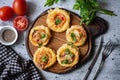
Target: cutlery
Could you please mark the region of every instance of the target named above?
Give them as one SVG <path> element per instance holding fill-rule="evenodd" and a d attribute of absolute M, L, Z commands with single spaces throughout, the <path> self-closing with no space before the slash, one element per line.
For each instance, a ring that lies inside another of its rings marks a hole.
<path fill-rule="evenodd" d="M 97 71 L 93 79 L 93 80 L 97 80 L 96 79 L 102 68 L 107 57 L 109 56 L 113 49 L 113 45 L 112 45 L 111 41 L 108 41 L 104 48 L 104 50 L 102 52 L 102 57 L 101 62 Z"/>
<path fill-rule="evenodd" d="M 90 75 L 91 71 L 93 68 L 100 53 L 102 46 L 103 41 L 103 37 L 102 35 L 99 43 L 99 46 L 97 52 L 93 58 L 93 59 L 88 69 L 88 71 L 85 76 L 83 80 L 87 80 L 88 76 Z"/>

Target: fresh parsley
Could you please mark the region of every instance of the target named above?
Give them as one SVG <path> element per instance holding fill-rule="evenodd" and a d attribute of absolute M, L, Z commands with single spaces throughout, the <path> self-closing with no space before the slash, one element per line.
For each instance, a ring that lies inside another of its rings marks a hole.
<path fill-rule="evenodd" d="M 40 37 L 42 39 L 46 37 L 46 34 L 41 34 Z"/>
<path fill-rule="evenodd" d="M 67 47 L 65 50 L 66 53 L 70 53 L 70 51 Z"/>
<path fill-rule="evenodd" d="M 64 59 L 64 61 L 63 59 L 61 63 L 64 64 L 71 64 L 73 62 L 67 59 Z"/>
<path fill-rule="evenodd" d="M 98 12 L 109 15 L 114 16 L 116 16 L 116 14 L 112 11 L 101 8 L 97 0 L 76 0 L 76 2 L 73 7 L 73 9 L 81 11 L 80 12 L 80 16 L 82 17 L 81 24 L 84 22 L 86 25 L 89 25 L 94 19 L 96 17 L 96 13 Z"/>
<path fill-rule="evenodd" d="M 69 54 L 72 58 L 74 56 L 72 52 L 67 48 L 66 47 L 65 52 L 66 52 L 68 56 Z"/>
<path fill-rule="evenodd" d="M 76 42 L 77 41 L 76 36 L 74 33 L 70 33 L 72 34 L 70 35 L 72 39 L 72 40 Z"/>
<path fill-rule="evenodd" d="M 42 43 L 38 43 L 38 45 L 40 48 L 43 44 Z"/>
<path fill-rule="evenodd" d="M 46 56 L 44 56 L 40 59 L 44 62 L 47 62 L 48 60 Z"/>
<path fill-rule="evenodd" d="M 74 56 L 74 55 L 71 51 L 69 55 L 72 57 Z"/>
<path fill-rule="evenodd" d="M 72 47 L 76 47 L 75 46 L 72 42 L 69 42 L 66 44 Z"/>
<path fill-rule="evenodd" d="M 71 46 L 75 45 L 71 42 L 66 43 Z"/>
<path fill-rule="evenodd" d="M 61 23 L 63 21 L 58 18 L 56 18 L 55 23 L 57 25 Z"/>
<path fill-rule="evenodd" d="M 61 62 L 63 64 L 68 64 L 69 61 L 66 59 Z"/>
<path fill-rule="evenodd" d="M 58 3 L 59 0 L 46 0 L 46 2 L 44 6 L 50 6 L 54 4 L 54 3 Z"/>

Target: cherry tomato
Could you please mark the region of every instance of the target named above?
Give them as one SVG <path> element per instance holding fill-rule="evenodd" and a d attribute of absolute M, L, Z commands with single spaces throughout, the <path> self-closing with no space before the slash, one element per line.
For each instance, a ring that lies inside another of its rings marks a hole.
<path fill-rule="evenodd" d="M 26 17 L 22 16 L 18 16 L 14 19 L 13 23 L 14 27 L 19 31 L 23 31 L 27 29 L 28 25 L 28 19 Z"/>
<path fill-rule="evenodd" d="M 14 12 L 18 15 L 21 16 L 25 15 L 27 11 L 27 5 L 26 0 L 14 0 L 13 5 L 12 4 Z"/>
<path fill-rule="evenodd" d="M 8 20 L 13 16 L 14 12 L 12 8 L 8 6 L 4 6 L 0 8 L 0 19 L 4 21 Z"/>

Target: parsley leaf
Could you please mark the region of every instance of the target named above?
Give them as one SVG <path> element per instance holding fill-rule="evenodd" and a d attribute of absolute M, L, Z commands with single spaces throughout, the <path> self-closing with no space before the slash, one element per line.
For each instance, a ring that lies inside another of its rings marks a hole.
<path fill-rule="evenodd" d="M 42 43 L 38 43 L 38 45 L 40 48 L 43 44 Z"/>
<path fill-rule="evenodd" d="M 74 55 L 71 51 L 69 55 L 72 57 L 74 56 Z"/>
<path fill-rule="evenodd" d="M 58 3 L 59 0 L 47 0 L 44 6 L 51 6 L 55 3 Z"/>
<path fill-rule="evenodd" d="M 71 42 L 66 43 L 71 46 L 73 46 L 73 43 Z"/>
<path fill-rule="evenodd" d="M 41 34 L 40 38 L 42 39 L 46 37 L 46 34 Z"/>
<path fill-rule="evenodd" d="M 58 18 L 56 18 L 55 23 L 57 25 L 61 23 L 63 21 Z"/>
<path fill-rule="evenodd" d="M 75 47 L 73 43 L 72 42 L 69 42 L 66 44 L 72 47 Z"/>
<path fill-rule="evenodd" d="M 65 50 L 66 53 L 70 53 L 70 51 L 67 47 Z"/>
<path fill-rule="evenodd" d="M 46 56 L 44 56 L 40 59 L 44 62 L 47 62 L 48 60 Z"/>
<path fill-rule="evenodd" d="M 72 52 L 67 48 L 66 47 L 65 52 L 66 52 L 68 56 L 69 54 L 72 58 L 74 56 Z"/>
<path fill-rule="evenodd" d="M 68 64 L 69 61 L 66 59 L 61 62 L 63 64 Z"/>
<path fill-rule="evenodd" d="M 70 35 L 72 39 L 72 40 L 76 42 L 77 41 L 76 36 L 74 33 L 70 33 L 72 34 Z"/>

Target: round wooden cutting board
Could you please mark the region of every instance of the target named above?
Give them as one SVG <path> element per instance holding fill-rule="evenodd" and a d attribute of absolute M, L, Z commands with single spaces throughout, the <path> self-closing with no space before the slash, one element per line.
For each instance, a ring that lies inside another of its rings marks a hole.
<path fill-rule="evenodd" d="M 33 60 L 33 56 L 38 47 L 33 46 L 29 40 L 29 36 L 30 30 L 34 27 L 38 26 L 39 25 L 43 25 L 47 26 L 46 21 L 47 15 L 48 15 L 47 11 L 49 10 L 47 10 L 45 11 L 36 18 L 33 23 L 29 29 L 27 33 L 26 44 L 27 49 L 28 53 Z M 64 44 L 67 43 L 66 36 L 65 37 L 66 31 L 58 33 L 59 32 L 55 32 L 51 30 L 52 37 L 51 38 L 48 44 L 48 45 L 45 46 L 49 47 L 54 50 L 57 51 L 59 47 L 60 47 Z M 89 29 L 88 29 L 84 26 L 86 30 L 87 34 L 87 40 L 85 44 L 86 45 L 84 45 L 80 47 L 79 46 L 80 53 L 81 51 L 80 59 L 79 63 L 77 65 L 75 65 L 79 67 L 81 63 L 82 62 L 89 56 L 91 49 L 92 45 L 91 34 L 89 33 Z M 51 67 L 46 70 L 47 71 L 53 72 L 56 73 L 64 73 L 68 71 L 69 71 L 75 67 L 74 65 L 74 67 L 64 67 L 59 65 L 57 61 L 56 64 L 55 64 Z M 70 21 L 70 26 L 73 25 L 79 25 L 80 23 L 80 16 L 79 16 L 71 11 L 66 10 L 69 12 L 70 12 L 71 22 Z"/>

